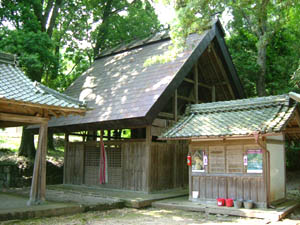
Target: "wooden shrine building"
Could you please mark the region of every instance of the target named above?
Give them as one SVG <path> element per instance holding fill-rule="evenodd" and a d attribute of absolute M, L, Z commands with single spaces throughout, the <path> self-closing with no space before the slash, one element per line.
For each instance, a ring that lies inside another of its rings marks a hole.
<path fill-rule="evenodd" d="M 285 139 L 299 139 L 300 129 L 300 123 L 299 108 L 297 103 L 300 99 L 300 95 L 293 93 L 283 95 L 236 100 L 202 104 L 194 104 L 188 107 L 184 117 L 161 136 L 163 140 L 189 140 L 189 154 L 191 158 L 192 164 L 189 168 L 189 199 L 193 201 L 205 202 L 214 201 L 218 198 L 226 198 L 251 200 L 259 207 L 266 207 L 275 202 L 286 198 L 286 178 Z"/>
<path fill-rule="evenodd" d="M 215 21 L 209 30 L 204 31 L 201 35 L 193 34 L 188 37 L 186 49 L 173 60 L 162 64 L 158 63 L 146 66 L 145 61 L 157 55 L 163 55 L 167 53 L 172 43 L 167 32 L 161 32 L 143 40 L 136 40 L 128 44 L 119 46 L 105 52 L 98 57 L 90 68 L 83 74 L 67 89 L 65 93 L 77 99 L 86 101 L 88 107 L 94 109 L 87 112 L 84 117 L 72 116 L 65 118 L 54 118 L 48 124 L 54 132 L 63 132 L 67 134 L 66 138 L 64 184 L 73 184 L 98 185 L 102 187 L 148 192 L 187 186 L 188 182 L 188 173 L 186 163 L 186 157 L 188 150 L 187 142 L 172 142 L 158 141 L 157 138 L 166 127 L 178 120 L 184 112 L 187 104 L 236 99 L 244 97 L 244 93 L 224 40 L 224 32 L 219 21 Z M 83 130 L 90 132 L 84 136 L 90 139 L 78 142 L 71 142 L 67 135 L 82 135 Z M 104 139 L 105 153 L 100 153 L 100 138 Z M 103 167 L 105 167 L 105 182 L 100 178 L 103 174 Z"/>
<path fill-rule="evenodd" d="M 51 117 L 55 117 L 66 116 L 71 114 L 76 115 L 83 115 L 86 111 L 83 103 L 49 88 L 37 82 L 31 82 L 22 71 L 16 66 L 15 57 L 12 55 L 0 52 L 0 128 L 13 127 L 34 124 L 39 124 L 39 132 L 38 147 L 36 153 L 29 204 L 36 204 L 45 200 L 46 182 L 46 164 L 47 142 L 47 138 L 48 122 Z"/>

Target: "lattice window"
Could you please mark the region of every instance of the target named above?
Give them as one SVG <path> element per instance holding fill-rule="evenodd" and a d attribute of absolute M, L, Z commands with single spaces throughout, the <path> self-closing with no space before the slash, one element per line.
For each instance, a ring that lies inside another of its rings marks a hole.
<path fill-rule="evenodd" d="M 95 166 L 99 167 L 100 153 L 99 149 L 95 147 L 86 147 L 85 152 L 85 166 Z"/>
<path fill-rule="evenodd" d="M 243 146 L 228 146 L 226 150 L 226 169 L 227 173 L 243 173 L 244 168 L 243 161 Z"/>
<path fill-rule="evenodd" d="M 120 146 L 116 145 L 110 145 L 112 146 L 107 146 L 106 149 L 107 155 L 107 159 L 108 167 L 114 168 L 118 168 L 122 167 L 121 156 L 121 150 Z"/>
<path fill-rule="evenodd" d="M 212 173 L 225 173 L 225 151 L 223 146 L 212 146 L 210 147 L 209 148 L 209 172 Z"/>

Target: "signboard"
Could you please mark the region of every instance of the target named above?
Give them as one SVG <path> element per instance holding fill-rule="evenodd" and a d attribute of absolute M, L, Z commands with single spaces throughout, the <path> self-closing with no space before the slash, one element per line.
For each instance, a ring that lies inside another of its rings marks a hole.
<path fill-rule="evenodd" d="M 207 155 L 204 155 L 203 160 L 204 166 L 207 166 L 208 164 L 208 159 Z"/>
<path fill-rule="evenodd" d="M 263 159 L 262 150 L 258 149 L 260 150 L 248 150 L 247 153 L 247 173 L 262 173 L 263 169 Z M 244 166 L 245 164 L 245 157 L 244 159 Z"/>
<path fill-rule="evenodd" d="M 203 157 L 204 155 L 204 151 L 202 150 L 197 150 L 192 156 L 192 172 L 202 172 L 206 171 L 204 169 L 204 164 L 203 160 L 204 161 Z"/>

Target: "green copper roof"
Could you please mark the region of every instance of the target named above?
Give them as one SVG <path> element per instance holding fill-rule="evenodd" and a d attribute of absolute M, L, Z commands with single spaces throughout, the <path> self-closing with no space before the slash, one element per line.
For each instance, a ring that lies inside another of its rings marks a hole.
<path fill-rule="evenodd" d="M 296 106 L 295 101 L 291 100 L 288 95 L 277 95 L 279 96 L 274 96 L 254 98 L 210 103 L 200 104 L 196 104 L 188 106 L 184 117 L 173 126 L 165 132 L 163 133 L 162 138 L 186 138 L 206 136 L 222 136 L 245 135 L 249 135 L 255 132 L 265 133 L 278 132 L 282 130 L 293 113 Z"/>
<path fill-rule="evenodd" d="M 37 82 L 33 82 L 28 78 L 25 75 L 14 63 L 9 63 L 9 58 L 7 61 L 1 60 L 0 61 L 0 99 L 4 99 L 9 100 L 50 106 L 55 106 L 59 107 L 79 109 L 84 107 L 84 103 L 68 96 L 60 93 L 45 86 Z M 0 59 L 5 58 L 4 56 L 9 54 L 1 54 Z"/>

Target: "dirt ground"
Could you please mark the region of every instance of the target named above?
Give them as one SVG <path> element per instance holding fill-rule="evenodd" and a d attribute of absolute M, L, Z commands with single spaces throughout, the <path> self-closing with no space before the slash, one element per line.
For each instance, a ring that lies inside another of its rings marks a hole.
<path fill-rule="evenodd" d="M 117 209 L 99 212 L 91 212 L 78 214 L 70 216 L 53 217 L 49 218 L 34 219 L 23 221 L 10 221 L 3 224 L 28 224 L 59 225 L 77 225 L 81 224 L 110 225 L 121 224 L 138 225 L 142 224 L 145 225 L 149 224 L 154 225 L 165 225 L 169 224 L 174 225 L 180 225 L 184 224 L 191 225 L 202 224 L 200 225 L 211 224 L 239 224 L 243 225 L 253 224 L 258 225 L 262 224 L 281 225 L 293 225 L 300 224 L 300 220 L 288 218 L 278 222 L 274 222 L 258 219 L 249 219 L 237 217 L 220 215 L 208 215 L 204 213 L 194 212 L 187 212 L 179 210 L 165 210 L 153 208 L 141 209 L 123 208 L 125 209 Z"/>
<path fill-rule="evenodd" d="M 232 224 L 253 224 L 258 225 L 262 224 L 281 225 L 293 225 L 300 224 L 300 208 L 297 209 L 282 221 L 275 222 L 259 219 L 254 219 L 231 216 L 206 214 L 199 212 L 189 212 L 178 210 L 169 210 L 153 208 L 138 209 L 126 208 L 121 209 L 117 209 L 102 211 L 82 213 L 69 216 L 65 216 L 46 218 L 34 219 L 19 221 L 10 221 L 2 223 L 4 224 L 26 224 L 59 225 L 92 224 L 99 225 L 121 224 L 138 225 L 142 224 L 145 225 L 149 224 L 162 225 L 178 225 L 185 224 L 189 225 L 204 224 L 225 224 L 223 225 Z M 300 200 L 300 171 L 292 172 L 287 173 L 287 194 L 289 199 Z"/>

